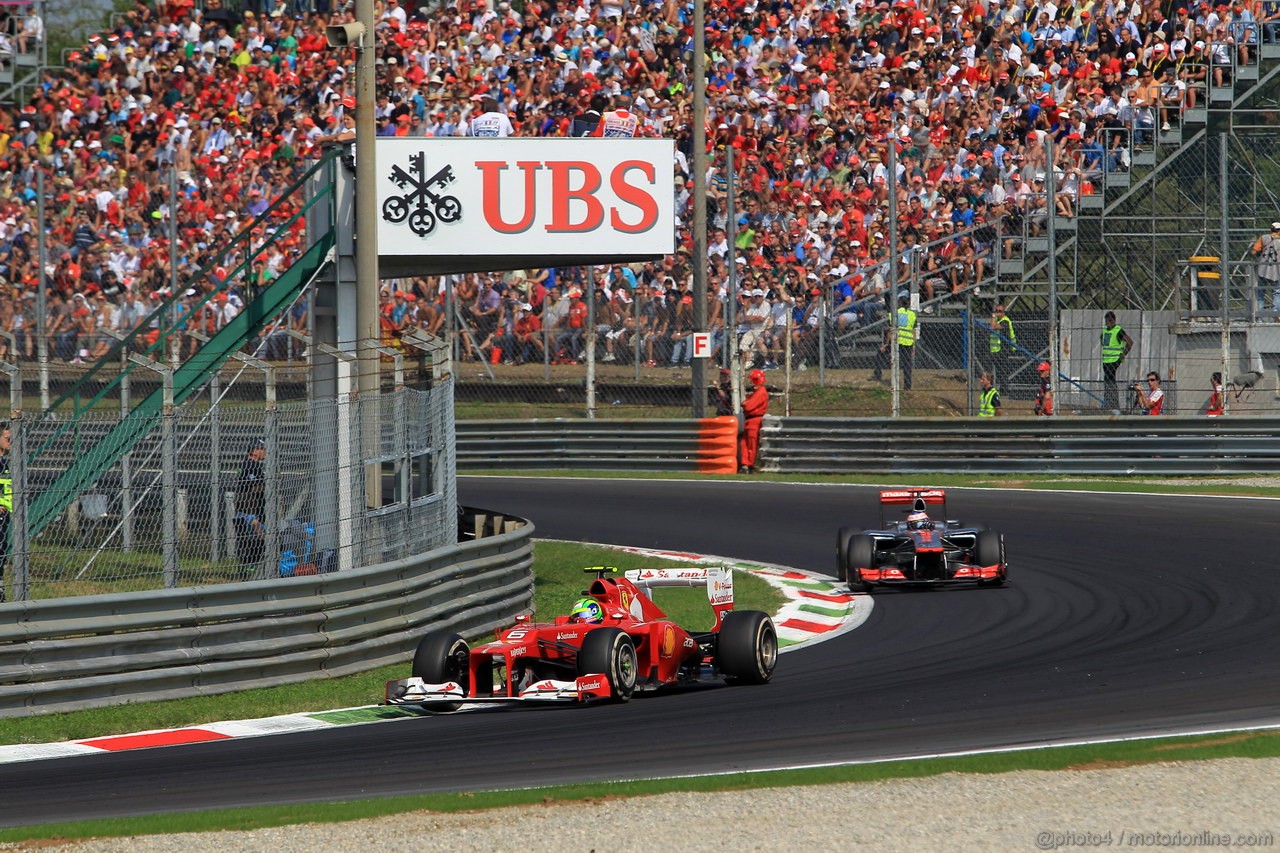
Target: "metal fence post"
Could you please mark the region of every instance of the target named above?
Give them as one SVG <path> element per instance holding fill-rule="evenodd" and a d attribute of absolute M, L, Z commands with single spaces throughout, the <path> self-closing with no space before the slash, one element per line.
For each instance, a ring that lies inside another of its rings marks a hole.
<path fill-rule="evenodd" d="M 966 411 L 969 416 L 974 416 L 974 380 L 975 342 L 973 338 L 973 328 L 974 324 L 973 313 L 972 288 L 965 288 L 965 301 L 962 348 L 966 372 Z"/>
<path fill-rule="evenodd" d="M 176 436 L 176 417 L 174 401 L 174 369 L 132 352 L 128 359 L 136 364 L 161 374 L 163 383 L 162 440 L 161 466 L 162 472 L 162 566 L 165 588 L 176 588 L 179 583 L 177 490 L 176 473 L 178 462 L 178 452 Z"/>
<path fill-rule="evenodd" d="M 337 378 L 336 421 L 337 455 L 334 487 L 337 498 L 337 550 L 339 571 L 363 564 L 365 543 L 364 516 L 368 502 L 363 489 L 365 481 L 362 437 L 362 422 L 359 409 L 360 393 L 354 383 L 357 366 L 356 357 L 351 353 L 323 343 L 314 342 L 314 349 L 335 358 Z M 359 531 L 354 530 L 358 519 L 360 524 Z"/>
<path fill-rule="evenodd" d="M 411 474 L 408 456 L 408 437 L 407 398 L 404 385 L 403 355 L 400 350 L 369 341 L 364 341 L 364 346 L 382 355 L 393 358 L 394 396 L 394 407 L 396 454 L 399 460 L 397 477 L 400 499 L 406 503 L 410 501 L 410 486 Z"/>
<path fill-rule="evenodd" d="M 404 332 L 401 337 L 401 342 L 417 347 L 430 355 L 432 362 L 432 382 L 437 382 L 452 374 L 449 343 L 445 340 L 431 335 L 416 329 L 411 329 Z"/>
<path fill-rule="evenodd" d="M 586 376 L 585 397 L 585 416 L 589 419 L 595 418 L 597 405 L 596 394 L 596 344 L 598 336 L 596 326 L 595 279 L 590 267 L 584 267 L 588 279 L 584 285 L 584 296 L 587 300 L 588 311 L 586 336 L 584 346 Z"/>
<path fill-rule="evenodd" d="M 0 362 L 0 367 L 10 378 L 10 423 L 11 441 L 9 457 L 9 476 L 11 483 L 12 504 L 6 542 L 0 542 L 6 553 L 0 554 L 0 601 L 4 601 L 3 574 L 3 560 L 12 557 L 13 575 L 13 599 L 19 601 L 28 600 L 30 587 L 29 566 L 29 543 L 27 538 L 25 473 L 26 469 L 26 436 L 22 410 L 22 381 L 20 368 L 6 362 Z"/>
<path fill-rule="evenodd" d="M 901 355 L 898 343 L 898 333 L 897 294 L 899 286 L 897 274 L 899 252 L 897 222 L 897 176 L 896 168 L 897 146 L 890 139 L 890 144 L 886 145 L 887 182 L 892 190 L 888 195 L 888 227 L 887 231 L 889 264 L 889 317 L 891 330 L 888 343 L 892 361 L 892 416 L 897 419 L 901 414 L 901 385 L 900 381 Z M 909 357 L 914 357 L 916 349 L 912 346 Z"/>
<path fill-rule="evenodd" d="M 265 552 L 263 564 L 270 573 L 280 564 L 280 529 L 279 482 L 280 462 L 279 439 L 279 418 L 276 394 L 276 380 L 274 367 L 265 362 L 259 362 L 256 366 L 263 370 L 266 393 L 265 425 L 266 467 L 264 474 L 264 497 L 267 517 L 264 521 L 265 531 Z"/>
<path fill-rule="evenodd" d="M 832 288 L 825 283 L 820 283 L 822 293 L 820 297 L 822 302 L 818 327 L 818 383 L 820 387 L 825 387 L 826 383 L 827 325 L 833 319 L 831 310 L 832 294 Z"/>
<path fill-rule="evenodd" d="M 222 459 L 221 434 L 221 383 L 219 373 L 215 371 L 210 378 L 209 388 L 210 406 L 210 440 L 211 444 L 210 475 L 210 560 L 216 563 L 221 559 L 223 536 L 221 519 L 222 511 L 221 489 Z"/>
<path fill-rule="evenodd" d="M 127 449 L 121 458 L 121 533 L 122 549 L 126 552 L 133 552 L 135 545 L 134 518 L 133 514 L 134 502 L 132 467 L 132 451 Z M 123 349 L 121 365 L 122 374 L 120 385 L 120 416 L 122 420 L 129 417 L 131 402 L 131 381 L 127 367 L 129 354 L 127 349 Z"/>
<path fill-rule="evenodd" d="M 1057 261 L 1056 204 L 1057 187 L 1053 136 L 1046 134 L 1044 144 L 1048 253 L 1046 263 L 1048 282 L 1048 359 L 1051 365 L 1049 379 L 1055 414 L 1059 412 L 1058 379 L 1061 369 L 1058 321 Z M 1129 138 L 1130 146 L 1133 139 L 1131 131 Z"/>

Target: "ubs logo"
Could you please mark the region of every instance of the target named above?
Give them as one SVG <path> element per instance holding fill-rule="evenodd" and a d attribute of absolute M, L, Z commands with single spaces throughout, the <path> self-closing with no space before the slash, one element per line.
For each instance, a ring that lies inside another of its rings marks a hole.
<path fill-rule="evenodd" d="M 452 165 L 446 165 L 428 178 L 424 152 L 419 152 L 409 157 L 409 167 L 407 171 L 399 165 L 393 166 L 390 178 L 405 194 L 386 198 L 382 207 L 382 216 L 385 221 L 395 224 L 403 222 L 407 219 L 410 230 L 419 237 L 427 237 L 435 230 L 438 221 L 452 223 L 461 219 L 462 205 L 456 197 L 442 193 L 456 180 Z"/>

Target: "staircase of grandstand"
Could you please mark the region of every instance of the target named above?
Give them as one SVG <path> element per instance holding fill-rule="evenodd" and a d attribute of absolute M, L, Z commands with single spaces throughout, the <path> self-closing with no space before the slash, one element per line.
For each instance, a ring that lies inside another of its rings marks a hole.
<path fill-rule="evenodd" d="M 8 17 L 14 38 L 10 39 L 11 52 L 0 55 L 0 103 L 12 103 L 24 101 L 39 84 L 41 71 L 47 63 L 47 48 L 46 39 L 42 37 L 23 39 L 15 38 L 18 34 L 32 29 L 32 23 L 42 32 L 43 26 L 36 7 L 30 7 L 25 14 L 14 14 Z M 12 4 L 20 7 L 27 4 Z"/>
<path fill-rule="evenodd" d="M 156 387 L 105 433 L 84 423 L 85 415 L 103 404 L 132 373 L 148 370 L 145 360 L 163 368 L 171 362 L 170 346 L 184 339 L 184 320 L 196 315 L 219 291 L 212 291 L 196 303 L 183 306 L 184 283 L 120 341 L 45 411 L 36 416 L 30 428 L 31 471 L 60 471 L 46 483 L 34 483 L 36 494 L 30 506 L 28 524 L 33 538 L 155 428 L 165 413 L 166 395 L 164 386 Z M 332 230 L 322 234 L 274 280 L 245 303 L 244 309 L 219 330 L 190 357 L 167 368 L 172 370 L 172 405 L 179 406 L 193 397 L 230 356 L 247 344 L 285 312 L 330 260 L 335 237 Z M 229 282 L 247 274 L 252 260 L 287 239 L 309 210 L 331 200 L 331 183 L 311 180 L 331 165 L 328 155 L 312 166 L 297 182 L 285 189 L 266 211 L 229 244 L 221 248 L 207 266 L 194 276 L 199 281 L 235 256 L 243 259 L 226 275 Z M 252 242 L 258 229 L 267 236 L 260 242 Z M 129 353 L 141 354 L 141 359 L 126 359 Z"/>
<path fill-rule="evenodd" d="M 1232 134 L 1227 162 L 1232 175 L 1250 171 L 1255 179 L 1230 178 L 1229 229 L 1248 235 L 1260 224 L 1280 218 L 1280 202 L 1271 191 L 1254 192 L 1254 184 L 1272 187 L 1275 180 L 1257 180 L 1280 167 L 1280 148 L 1274 130 L 1280 83 L 1280 45 L 1266 44 L 1255 47 L 1247 64 L 1233 51 L 1223 87 L 1210 84 L 1198 92 L 1196 109 L 1170 110 L 1168 131 L 1156 109 L 1154 125 L 1139 144 L 1129 137 L 1129 167 L 1106 171 L 1090 195 L 1081 195 L 1075 218 L 1056 216 L 1056 275 L 1060 305 L 1089 308 L 1136 307 L 1169 307 L 1174 262 L 1199 254 L 1218 255 L 1220 133 Z M 1050 272 L 1050 241 L 1045 233 L 1020 240 L 1011 260 L 1000 264 L 995 292 L 1000 300 L 1023 309 L 1046 307 Z M 1247 129 L 1256 113 L 1259 132 L 1250 139 Z M 1270 169 L 1256 165 L 1258 160 L 1269 160 Z"/>
<path fill-rule="evenodd" d="M 1259 223 L 1280 219 L 1280 175 L 1280 140 L 1273 130 L 1280 117 L 1280 45 L 1267 44 L 1244 65 L 1233 51 L 1228 86 L 1207 86 L 1199 93 L 1195 109 L 1171 110 L 1168 131 L 1156 109 L 1154 125 L 1139 145 L 1126 127 L 1128 166 L 1105 171 L 1089 195 L 1080 195 L 1074 217 L 1055 215 L 1054 224 L 1056 251 L 1051 256 L 1048 231 L 1015 233 L 1009 258 L 1002 257 L 1002 240 L 994 241 L 983 275 L 955 295 L 943 284 L 934 300 L 927 300 L 921 287 L 925 274 L 917 270 L 898 285 L 921 292 L 922 310 L 965 324 L 986 316 L 991 303 L 998 300 L 1019 314 L 1047 311 L 1051 273 L 1056 279 L 1059 306 L 1107 308 L 1126 305 L 1165 308 L 1172 294 L 1171 275 L 1175 262 L 1199 254 L 1218 254 L 1218 242 L 1206 235 L 1217 230 L 1219 132 L 1229 128 L 1234 134 L 1228 164 L 1232 170 L 1250 173 L 1230 184 L 1250 191 L 1233 192 L 1229 214 L 1234 228 L 1247 235 Z M 830 336 L 826 364 L 869 366 L 885 334 L 883 318 Z M 1023 324 L 1025 343 L 1035 351 L 1043 351 L 1048 330 Z M 1241 142 L 1242 117 L 1255 113 L 1261 131 Z M 966 294 L 980 296 L 980 305 L 965 301 Z M 973 307 L 973 317 L 965 317 L 966 305 Z"/>

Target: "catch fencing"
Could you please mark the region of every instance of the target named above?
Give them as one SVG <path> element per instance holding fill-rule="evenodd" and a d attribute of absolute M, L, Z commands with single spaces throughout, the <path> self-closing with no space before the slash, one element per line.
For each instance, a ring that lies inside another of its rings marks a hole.
<path fill-rule="evenodd" d="M 1049 381 L 1057 417 L 1143 414 L 1148 407 L 1137 389 L 1149 398 L 1154 390 L 1145 377 L 1158 373 L 1165 415 L 1192 416 L 1208 412 L 1215 384 L 1220 385 L 1224 411 L 1238 415 L 1280 415 L 1280 374 L 1276 369 L 1280 326 L 1263 318 L 1196 318 L 1183 311 L 1118 309 L 1116 324 L 1129 340 L 1113 371 L 1104 362 L 1103 339 L 1109 335 L 1106 310 L 1066 309 L 1058 313 L 1058 358 L 1050 358 L 1050 324 L 1045 311 L 1015 303 L 998 322 L 992 299 L 970 292 L 950 302 L 922 303 L 914 318 L 915 338 L 910 346 L 900 346 L 884 312 L 870 313 L 841 327 L 837 318 L 822 336 L 799 338 L 789 350 L 784 343 L 780 362 L 732 361 L 739 395 L 749 386 L 749 369 L 761 365 L 771 396 L 771 415 L 850 417 L 963 417 L 979 415 L 983 372 L 990 373 L 1005 417 L 1035 417 L 1043 380 Z M 707 414 L 714 414 L 720 360 L 709 363 L 701 392 L 692 390 L 693 370 L 682 364 L 649 365 L 616 347 L 612 361 L 510 364 L 464 361 L 455 364 L 459 420 L 585 417 L 599 421 L 689 417 L 695 394 L 705 395 Z M 1037 367 L 1047 360 L 1051 371 L 1042 378 Z M 1183 286 L 1188 290 L 1194 285 L 1189 270 Z"/>
<path fill-rule="evenodd" d="M 329 399 L 275 399 L 274 388 L 264 397 L 262 376 L 255 385 L 212 383 L 206 392 L 138 426 L 143 437 L 115 462 L 105 457 L 90 492 L 66 496 L 66 508 L 31 535 L 26 524 L 10 525 L 9 600 L 127 592 L 325 573 L 395 560 L 453 544 L 457 526 L 452 385 L 445 380 L 425 389 L 399 388 L 379 394 L 344 394 Z M 115 412 L 113 406 L 90 409 L 71 422 L 22 415 L 11 420 L 15 519 L 20 519 L 71 464 L 92 464 L 102 439 L 119 423 L 139 416 Z"/>
<path fill-rule="evenodd" d="M 0 610 L 0 716 L 18 716 L 222 693 L 351 674 L 406 660 L 427 628 L 453 630 L 473 638 L 507 623 L 533 603 L 532 524 L 498 514 L 470 511 L 458 520 L 464 541 L 381 564 L 333 574 L 178 589 L 9 603 Z"/>

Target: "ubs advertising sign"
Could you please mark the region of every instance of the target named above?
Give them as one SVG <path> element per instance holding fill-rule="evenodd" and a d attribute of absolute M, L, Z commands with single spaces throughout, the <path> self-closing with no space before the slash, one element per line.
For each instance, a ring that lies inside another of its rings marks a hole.
<path fill-rule="evenodd" d="M 674 150 L 672 141 L 644 139 L 546 139 L 397 138 L 377 140 L 379 249 L 384 276 L 420 272 L 458 272 L 653 258 L 671 253 L 675 247 L 674 191 L 673 184 Z"/>

